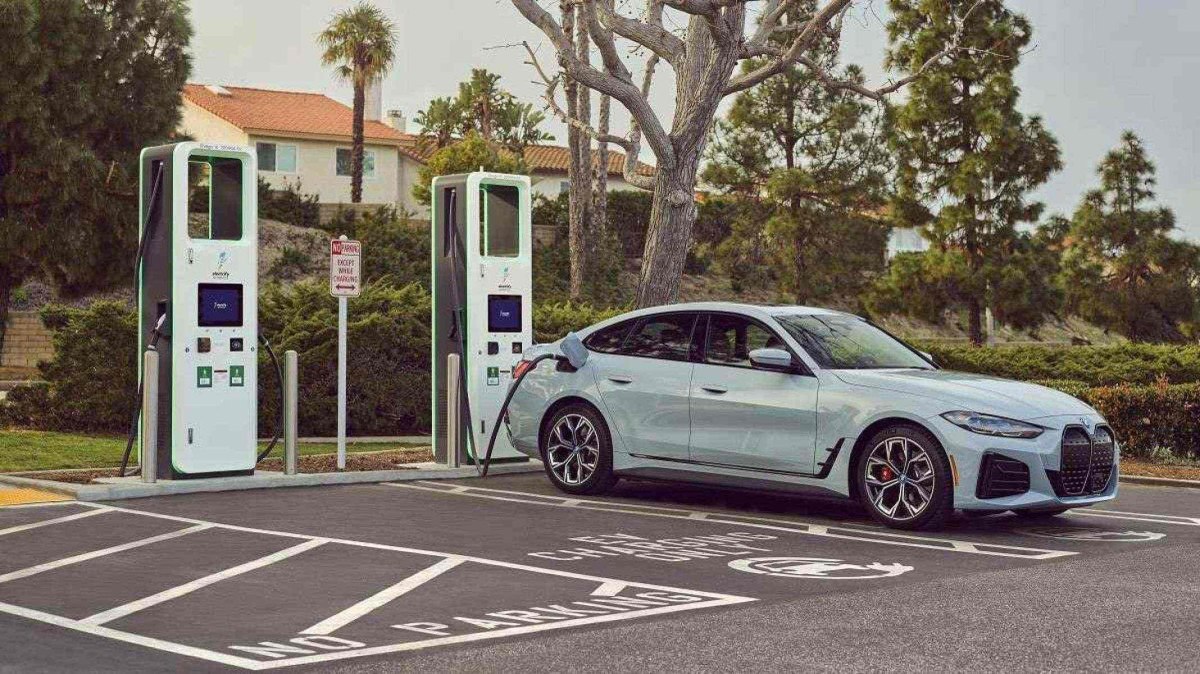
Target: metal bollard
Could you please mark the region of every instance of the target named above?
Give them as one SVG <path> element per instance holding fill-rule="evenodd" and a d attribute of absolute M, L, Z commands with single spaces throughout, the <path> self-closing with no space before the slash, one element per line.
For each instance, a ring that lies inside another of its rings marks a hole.
<path fill-rule="evenodd" d="M 461 384 L 460 370 L 461 366 L 461 356 L 452 353 L 447 355 L 447 398 L 446 421 L 447 437 L 446 463 L 449 468 L 458 468 L 461 460 L 459 455 L 462 429 Z"/>
<path fill-rule="evenodd" d="M 158 412 L 159 353 L 152 349 L 145 352 L 143 358 L 143 393 L 141 417 L 141 444 L 139 456 L 141 478 L 144 483 L 155 483 L 157 478 Z"/>
<path fill-rule="evenodd" d="M 282 403 L 284 407 L 284 474 L 289 475 L 296 475 L 298 471 L 298 452 L 297 447 L 298 425 L 298 353 L 294 350 L 285 351 L 284 365 L 284 399 Z"/>

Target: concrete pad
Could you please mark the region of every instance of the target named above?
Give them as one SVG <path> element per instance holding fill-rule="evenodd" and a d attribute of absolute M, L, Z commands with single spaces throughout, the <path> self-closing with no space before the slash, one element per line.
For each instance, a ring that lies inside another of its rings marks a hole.
<path fill-rule="evenodd" d="M 75 484 L 0 474 L 0 483 L 50 492 L 83 501 L 98 502 L 194 493 L 355 484 L 396 481 L 454 479 L 477 477 L 477 470 L 472 466 L 453 468 L 431 462 L 413 464 L 407 469 L 329 473 L 306 473 L 291 475 L 270 471 L 258 471 L 254 475 L 183 480 L 162 480 L 152 483 L 144 483 L 139 476 L 120 478 L 99 478 L 96 484 Z M 535 461 L 491 465 L 490 474 L 499 475 L 542 471 L 542 463 Z"/>

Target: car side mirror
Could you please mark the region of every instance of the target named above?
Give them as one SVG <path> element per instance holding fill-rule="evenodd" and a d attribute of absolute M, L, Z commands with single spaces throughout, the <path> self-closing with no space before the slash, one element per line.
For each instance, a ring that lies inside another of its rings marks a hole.
<path fill-rule="evenodd" d="M 582 367 L 586 362 L 588 358 L 589 352 L 580 339 L 573 331 L 564 337 L 560 345 L 560 350 L 573 368 L 578 369 Z"/>
<path fill-rule="evenodd" d="M 749 358 L 753 366 L 765 369 L 781 371 L 788 371 L 794 369 L 794 362 L 791 354 L 787 351 L 783 349 L 771 348 L 763 348 L 750 351 Z"/>
<path fill-rule="evenodd" d="M 923 351 L 919 351 L 918 353 L 931 363 L 936 365 L 936 361 L 931 353 Z"/>

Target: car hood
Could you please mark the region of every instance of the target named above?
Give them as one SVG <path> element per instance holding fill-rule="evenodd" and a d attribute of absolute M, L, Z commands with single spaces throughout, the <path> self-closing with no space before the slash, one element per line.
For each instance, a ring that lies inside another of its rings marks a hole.
<path fill-rule="evenodd" d="M 937 399 L 947 404 L 947 410 L 956 409 L 992 414 L 1019 419 L 1032 419 L 1045 416 L 1075 414 L 1096 414 L 1093 409 L 1078 399 L 1059 391 L 1038 385 L 974 374 L 943 370 L 889 369 L 885 370 L 838 370 L 833 373 L 846 384 L 893 391 L 902 394 Z"/>

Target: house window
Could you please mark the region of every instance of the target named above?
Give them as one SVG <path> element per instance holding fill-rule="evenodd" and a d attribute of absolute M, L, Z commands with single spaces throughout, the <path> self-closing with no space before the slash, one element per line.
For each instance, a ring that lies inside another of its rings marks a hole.
<path fill-rule="evenodd" d="M 256 146 L 259 171 L 289 173 L 295 173 L 297 169 L 297 149 L 296 145 L 258 142 Z"/>
<path fill-rule="evenodd" d="M 351 148 L 338 148 L 336 151 L 336 175 L 348 177 L 351 176 Z M 373 178 L 375 174 L 375 151 L 364 149 L 363 162 L 363 178 Z"/>
<path fill-rule="evenodd" d="M 570 181 L 560 181 L 560 185 L 559 194 L 565 194 L 569 192 L 570 188 Z"/>

